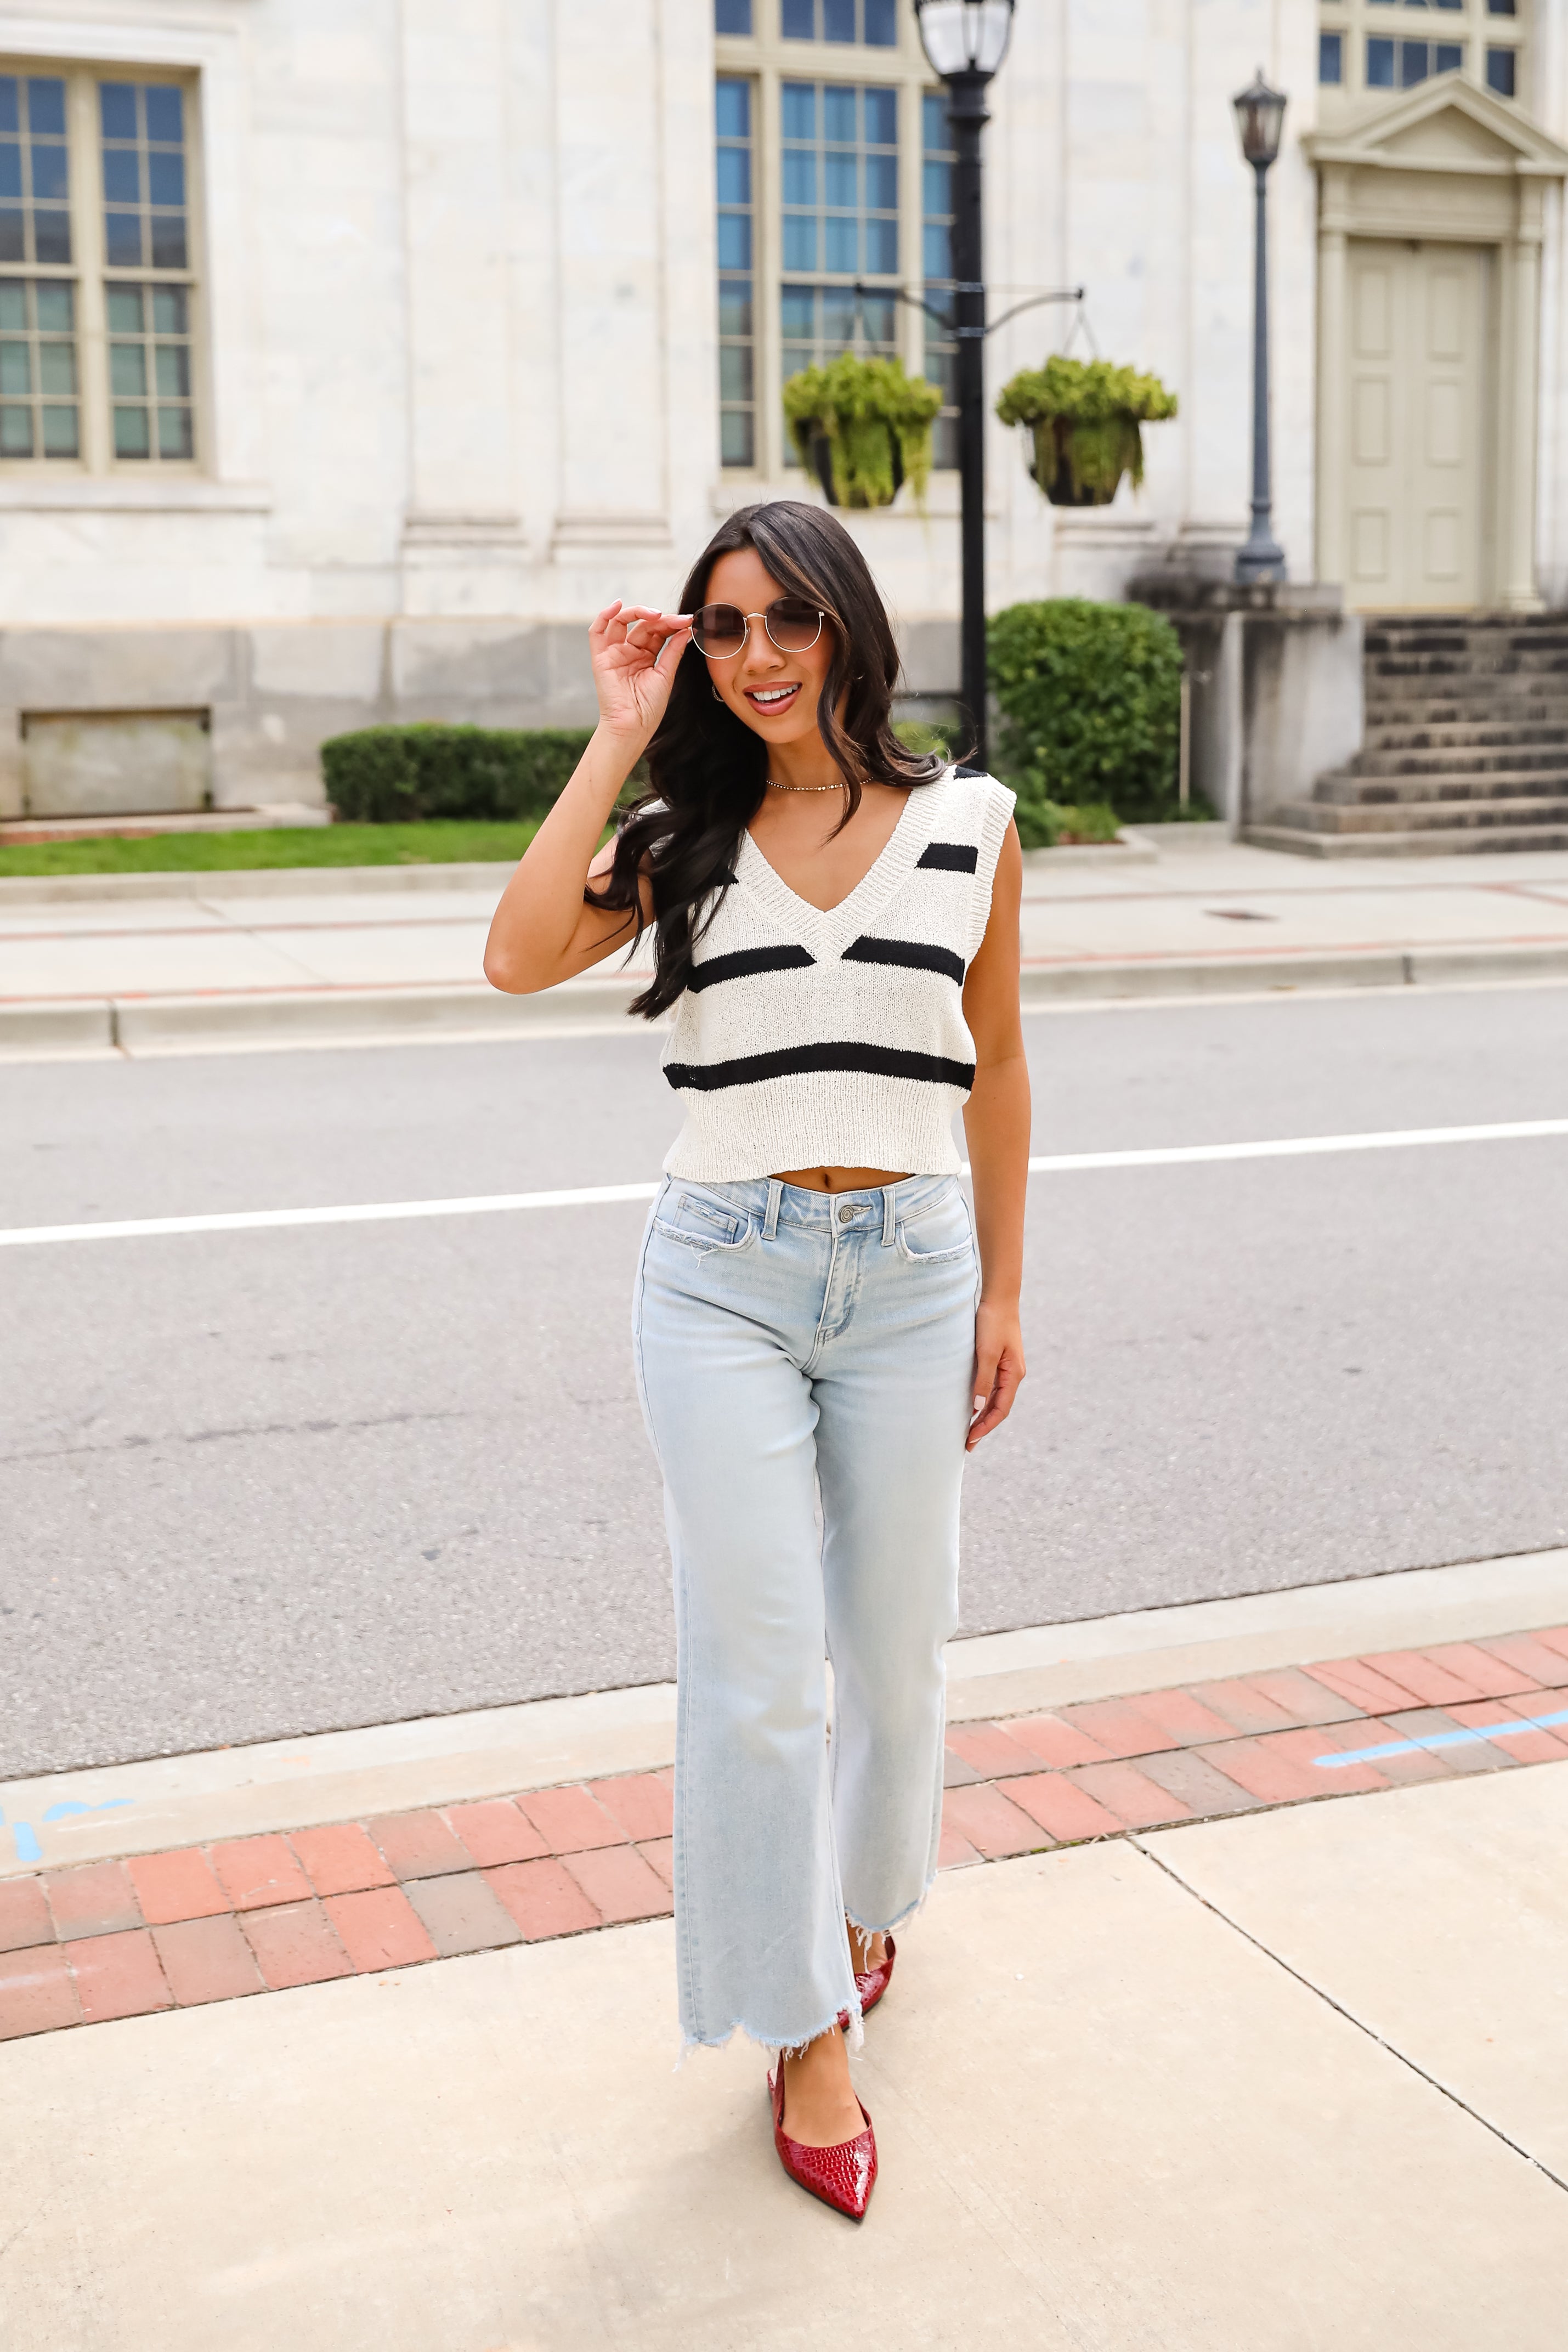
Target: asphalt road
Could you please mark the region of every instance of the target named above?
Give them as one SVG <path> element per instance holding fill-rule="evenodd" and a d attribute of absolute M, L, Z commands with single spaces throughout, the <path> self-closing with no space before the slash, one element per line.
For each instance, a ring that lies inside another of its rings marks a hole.
<path fill-rule="evenodd" d="M 0 1777 L 667 1677 L 674 1655 L 659 1497 L 630 1377 L 627 1300 L 644 1211 L 618 1205 L 447 1220 L 0 1251 Z M 1039 1177 L 1032 1182 L 1027 1303 L 1032 1374 L 1012 1423 L 976 1457 L 967 1490 L 966 1631 L 983 1631 L 1531 1549 L 1568 1540 L 1564 1360 L 1568 1341 L 1568 1142 L 1539 1139 L 1374 1154 Z M 430 1197 L 652 1177 L 674 1124 L 651 1035 L 602 1039 L 6 1067 L 0 1071 L 0 1224 Z M 1568 1113 L 1568 988 L 1063 1012 L 1030 1017 L 1039 1152 L 1510 1120 Z"/>

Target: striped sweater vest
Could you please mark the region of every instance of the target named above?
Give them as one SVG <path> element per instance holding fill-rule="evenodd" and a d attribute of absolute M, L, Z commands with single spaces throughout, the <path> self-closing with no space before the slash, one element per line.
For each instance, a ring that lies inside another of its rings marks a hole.
<path fill-rule="evenodd" d="M 663 1067 L 686 1108 L 685 1122 L 664 1164 L 668 1173 L 701 1181 L 738 1181 L 788 1170 L 831 1165 L 873 1167 L 913 1174 L 948 1173 L 961 1165 L 951 1126 L 973 1083 L 976 1050 L 962 1011 L 963 980 L 987 929 L 995 866 L 1013 807 L 1013 794 L 988 776 L 951 768 L 933 784 L 912 788 L 894 834 L 859 886 L 826 913 L 800 898 L 779 878 L 747 832 L 731 882 L 697 948 L 690 982 L 679 1001 Z"/>

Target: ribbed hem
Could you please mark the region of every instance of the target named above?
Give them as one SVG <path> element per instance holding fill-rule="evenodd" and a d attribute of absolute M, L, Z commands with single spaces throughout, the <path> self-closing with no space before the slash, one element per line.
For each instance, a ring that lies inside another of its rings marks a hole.
<path fill-rule="evenodd" d="M 664 1163 L 665 1173 L 700 1182 L 738 1181 L 791 1170 L 837 1166 L 876 1168 L 910 1176 L 956 1174 L 962 1163 L 952 1134 L 952 1120 L 967 1097 L 960 1089 L 870 1076 L 817 1073 L 733 1089 L 717 1096 L 685 1097 L 686 1120 Z"/>

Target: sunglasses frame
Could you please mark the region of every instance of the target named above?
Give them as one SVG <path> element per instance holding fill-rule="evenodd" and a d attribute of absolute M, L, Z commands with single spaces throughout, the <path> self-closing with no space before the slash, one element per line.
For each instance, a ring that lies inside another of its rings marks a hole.
<path fill-rule="evenodd" d="M 827 615 L 823 609 L 807 607 L 817 612 L 817 629 L 811 640 L 804 646 L 787 647 L 780 645 L 769 626 L 768 615 L 779 605 L 789 603 L 807 604 L 807 599 L 784 596 L 774 600 L 766 611 L 751 614 L 742 614 L 743 630 L 741 642 L 732 654 L 708 654 L 696 637 L 696 624 L 706 606 L 700 607 L 693 618 L 694 641 L 705 659 L 721 661 L 737 658 L 744 652 L 749 640 L 749 627 L 752 618 L 761 621 L 768 639 L 777 650 L 786 654 L 803 652 L 811 648 L 820 639 Z"/>

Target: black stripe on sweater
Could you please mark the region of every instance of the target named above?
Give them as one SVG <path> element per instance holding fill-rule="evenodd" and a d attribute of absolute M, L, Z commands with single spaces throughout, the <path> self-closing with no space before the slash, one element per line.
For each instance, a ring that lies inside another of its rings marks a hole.
<path fill-rule="evenodd" d="M 695 992 L 729 981 L 784 971 L 798 970 L 812 966 L 816 961 L 804 948 L 791 943 L 735 951 L 704 960 L 693 965 L 686 985 Z"/>
<path fill-rule="evenodd" d="M 919 868 L 970 873 L 976 872 L 977 867 L 977 848 L 973 845 L 933 840 L 928 844 L 917 862 Z"/>
<path fill-rule="evenodd" d="M 975 1066 L 928 1054 L 854 1042 L 821 1042 L 705 1065 L 667 1064 L 664 1074 L 674 1089 L 706 1092 L 802 1075 L 830 1072 L 853 1072 L 970 1089 L 975 1076 Z"/>
<path fill-rule="evenodd" d="M 950 950 L 920 942 L 862 935 L 844 950 L 842 961 L 930 971 L 945 976 L 962 985 L 966 970 L 964 961 Z"/>

